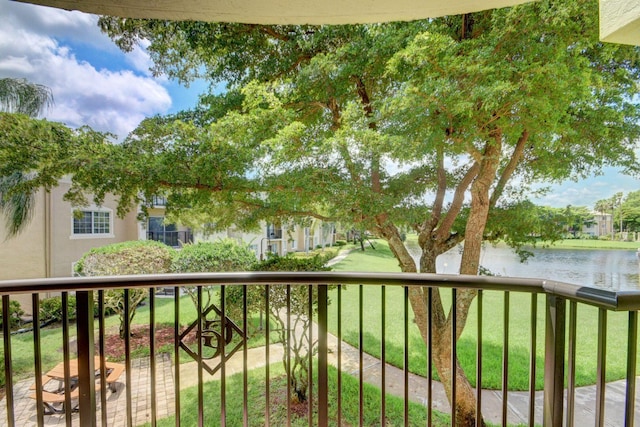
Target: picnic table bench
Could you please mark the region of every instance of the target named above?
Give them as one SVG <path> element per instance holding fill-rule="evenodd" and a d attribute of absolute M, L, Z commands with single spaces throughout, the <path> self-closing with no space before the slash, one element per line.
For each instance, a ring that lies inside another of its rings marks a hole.
<path fill-rule="evenodd" d="M 61 362 L 45 374 L 42 378 L 42 389 L 38 391 L 35 383 L 29 388 L 36 391 L 28 397 L 35 399 L 41 394 L 45 410 L 45 414 L 64 413 L 66 399 L 64 383 L 65 379 L 64 362 Z M 125 370 L 125 365 L 111 362 L 105 362 L 106 377 L 105 382 L 111 392 L 116 393 L 116 383 L 118 379 Z M 69 375 L 70 387 L 69 400 L 71 401 L 79 398 L 78 377 L 78 359 L 69 360 Z M 101 390 L 101 385 L 100 370 L 101 360 L 99 356 L 95 357 L 94 362 L 96 369 L 96 390 Z"/>

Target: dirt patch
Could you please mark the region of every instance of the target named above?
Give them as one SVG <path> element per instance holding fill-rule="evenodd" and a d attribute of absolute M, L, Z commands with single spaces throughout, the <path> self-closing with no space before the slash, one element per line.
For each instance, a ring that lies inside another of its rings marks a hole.
<path fill-rule="evenodd" d="M 119 335 L 117 329 L 105 336 L 105 356 L 112 358 L 115 360 L 120 360 L 125 358 L 125 341 Z M 142 349 L 148 349 L 150 345 L 149 329 L 149 325 L 137 325 L 132 327 L 130 341 L 130 351 L 133 352 Z M 175 338 L 174 334 L 175 332 L 174 328 L 170 326 L 164 327 L 157 327 L 154 334 L 155 340 L 155 350 L 159 351 L 168 346 L 173 347 Z M 186 341 L 189 344 L 195 341 L 195 335 L 191 333 Z M 96 342 L 96 349 L 98 348 Z"/>

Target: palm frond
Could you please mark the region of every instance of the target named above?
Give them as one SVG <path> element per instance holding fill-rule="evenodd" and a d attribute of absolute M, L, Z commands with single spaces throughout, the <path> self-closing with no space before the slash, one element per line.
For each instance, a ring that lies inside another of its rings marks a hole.
<path fill-rule="evenodd" d="M 0 111 L 14 113 L 20 113 L 35 117 L 41 114 L 54 103 L 52 92 L 48 87 L 42 85 L 29 82 L 25 79 L 5 78 L 0 78 Z"/>
<path fill-rule="evenodd" d="M 8 176 L 0 177 L 0 212 L 4 216 L 7 232 L 7 238 L 13 237 L 20 233 L 33 217 L 35 199 L 34 192 L 16 188 L 26 181 L 27 177 L 22 173 L 18 172 Z"/>

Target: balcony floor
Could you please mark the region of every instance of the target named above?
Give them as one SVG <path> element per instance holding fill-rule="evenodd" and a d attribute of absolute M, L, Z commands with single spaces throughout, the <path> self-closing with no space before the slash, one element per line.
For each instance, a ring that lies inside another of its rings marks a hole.
<path fill-rule="evenodd" d="M 132 386 L 133 424 L 138 425 L 151 421 L 148 415 L 150 411 L 150 369 L 148 359 L 132 359 Z M 172 415 L 175 406 L 174 395 L 174 371 L 169 355 L 158 355 L 156 368 L 158 375 L 156 387 L 158 418 Z M 35 380 L 29 379 L 14 384 L 14 394 L 17 425 L 36 425 L 35 400 L 28 397 L 33 391 L 28 389 Z M 623 424 L 625 389 L 625 380 L 607 384 L 606 397 L 605 426 L 618 426 Z M 576 388 L 575 425 L 592 425 L 595 418 L 596 386 Z M 117 393 L 107 392 L 108 408 L 108 425 L 114 427 L 126 427 L 126 412 L 125 373 L 118 382 Z M 508 397 L 508 424 L 526 423 L 528 419 L 528 392 L 509 392 Z M 497 424 L 501 423 L 502 401 L 501 391 L 483 390 L 483 415 L 486 420 Z M 381 382 L 381 361 L 364 353 L 363 358 L 363 381 L 379 387 Z M 357 377 L 359 373 L 359 353 L 357 349 L 343 342 L 342 349 L 342 371 Z M 385 371 L 387 392 L 402 397 L 404 392 L 403 383 L 404 374 L 401 369 L 387 365 Z M 412 400 L 426 405 L 427 381 L 421 377 L 409 375 L 409 395 Z M 196 361 L 181 364 L 180 389 L 196 386 L 198 379 Z M 443 412 L 449 412 L 450 408 L 441 384 L 433 381 L 433 409 Z M 261 367 L 265 365 L 265 351 L 263 347 L 247 350 L 249 369 Z M 228 375 L 242 372 L 243 364 L 241 350 L 227 363 L 225 368 Z M 65 414 L 45 415 L 44 422 L 46 426 L 65 426 Z M 271 345 L 270 350 L 270 363 L 281 363 L 283 351 L 280 345 Z M 543 393 L 536 392 L 536 424 L 542 424 Z M 337 339 L 329 335 L 329 362 L 336 366 Z M 0 402 L 0 419 L 6 419 L 6 403 L 4 399 Z M 219 378 L 219 374 L 212 376 L 203 371 L 204 382 Z M 636 400 L 636 418 L 640 420 L 640 396 Z M 73 412 L 73 425 L 79 425 L 78 413 Z M 640 379 L 635 382 L 640 388 Z M 98 412 L 101 407 L 98 399 Z"/>

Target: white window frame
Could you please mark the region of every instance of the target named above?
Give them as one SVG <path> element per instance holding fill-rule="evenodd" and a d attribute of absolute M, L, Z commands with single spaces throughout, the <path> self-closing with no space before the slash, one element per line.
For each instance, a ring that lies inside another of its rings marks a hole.
<path fill-rule="evenodd" d="M 115 236 L 113 231 L 114 229 L 114 223 L 113 210 L 108 208 L 99 207 L 90 207 L 79 210 L 82 212 L 92 212 L 92 231 L 93 229 L 93 213 L 107 213 L 109 222 L 109 233 L 75 233 L 74 230 L 75 221 L 74 210 L 72 210 L 70 223 L 71 225 L 71 232 L 70 239 L 84 239 L 107 238 L 114 238 Z"/>

